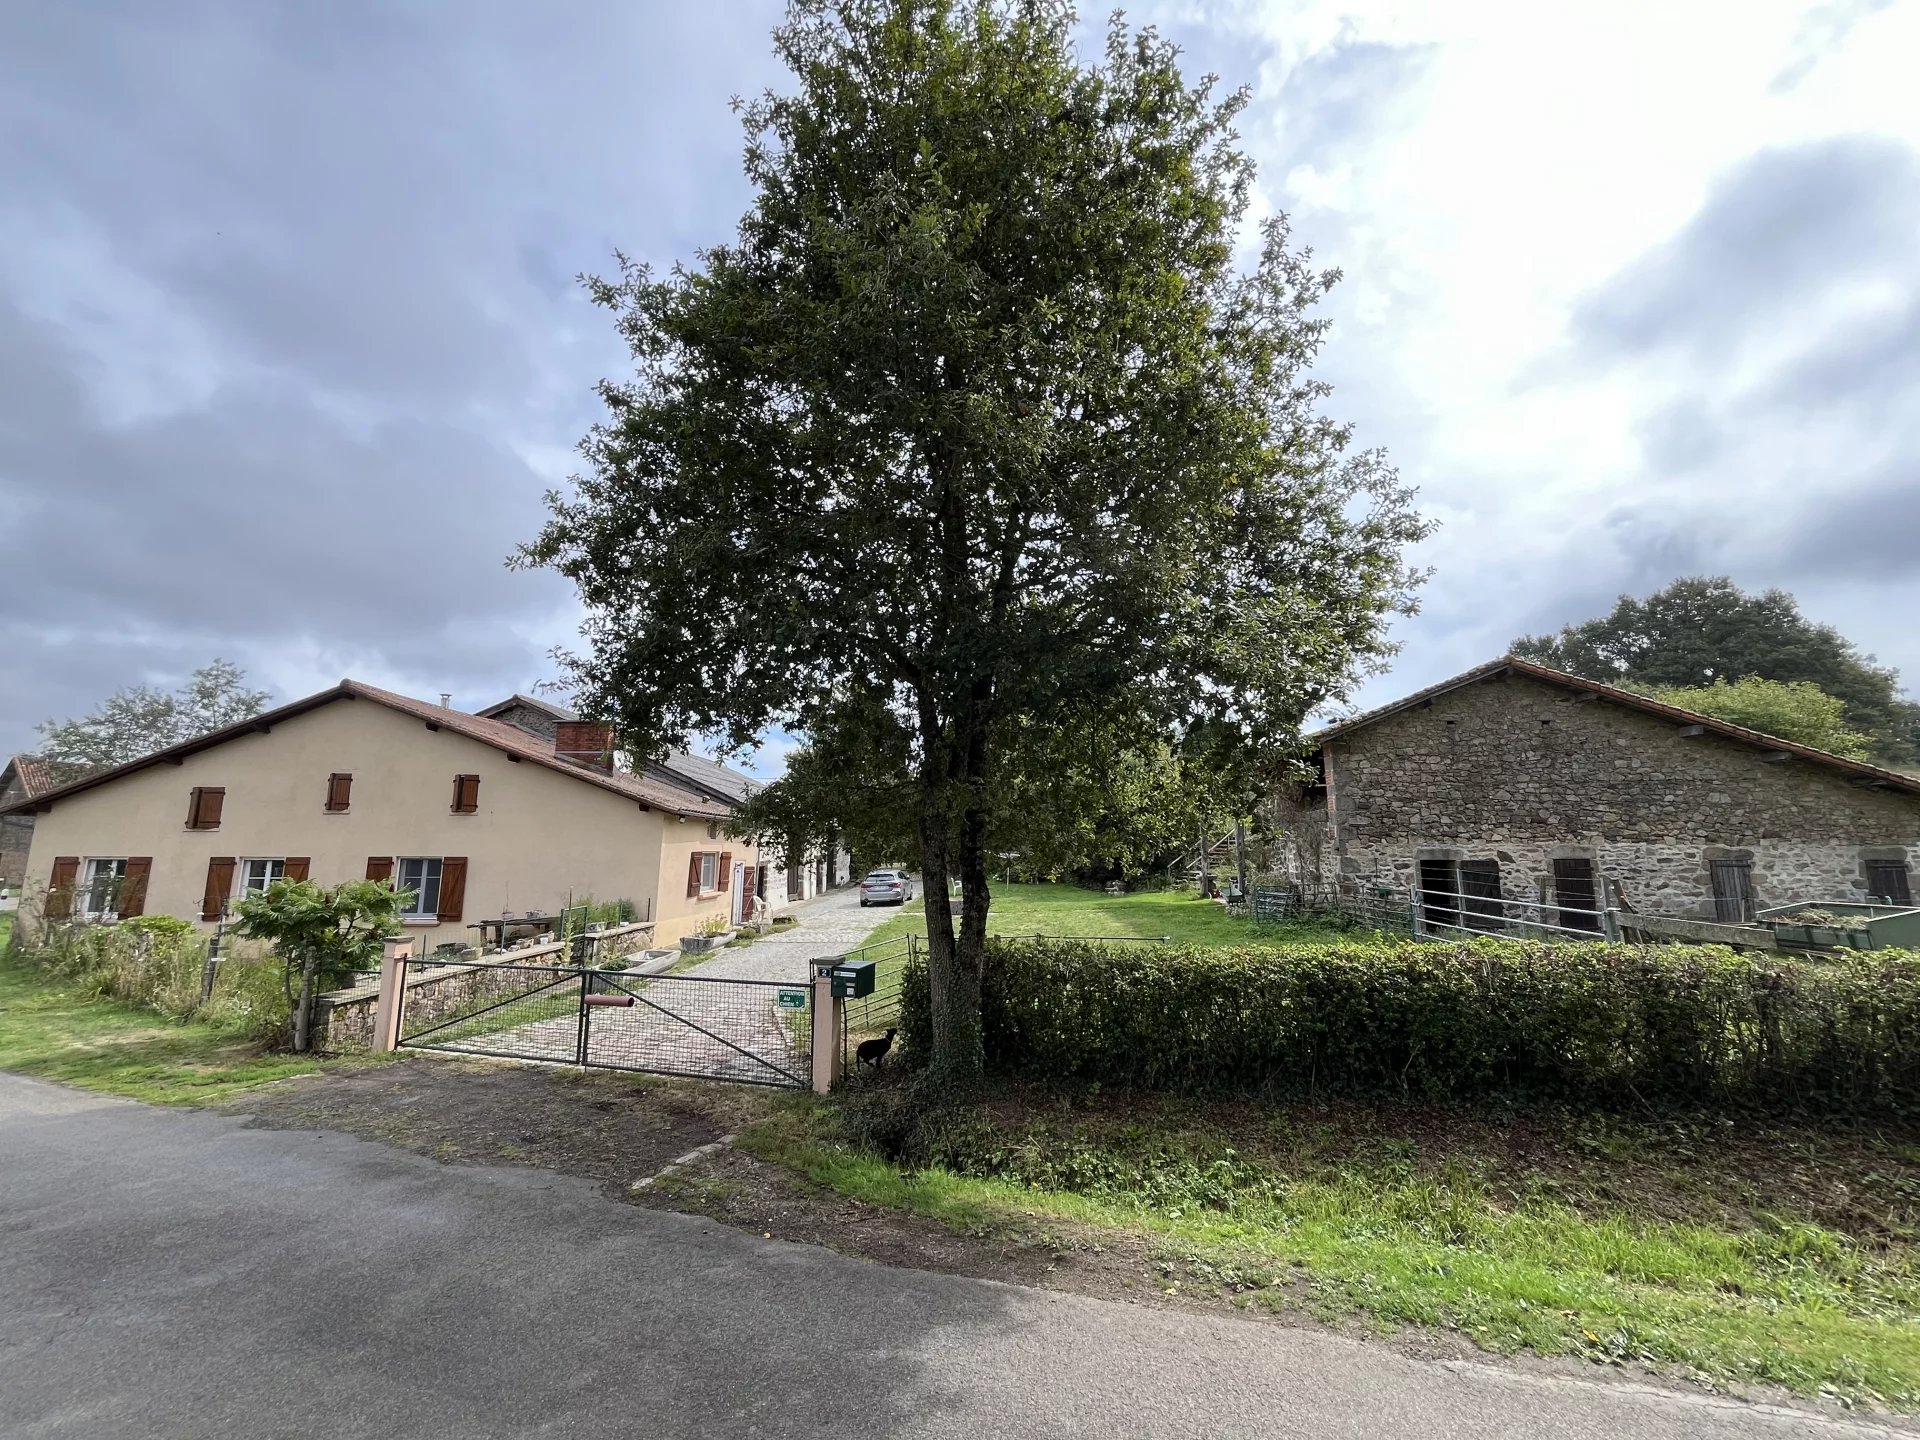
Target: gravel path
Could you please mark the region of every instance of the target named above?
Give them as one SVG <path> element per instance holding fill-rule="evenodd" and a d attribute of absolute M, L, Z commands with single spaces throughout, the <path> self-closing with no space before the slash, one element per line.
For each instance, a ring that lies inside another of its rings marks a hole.
<path fill-rule="evenodd" d="M 747 946 L 722 950 L 715 959 L 695 968 L 691 973 L 724 978 L 755 979 L 803 983 L 809 978 L 809 961 L 835 955 L 860 946 L 870 933 L 898 913 L 895 906 L 860 907 L 857 884 L 807 902 L 789 912 L 799 915 L 798 924 L 782 932 L 770 933 Z"/>

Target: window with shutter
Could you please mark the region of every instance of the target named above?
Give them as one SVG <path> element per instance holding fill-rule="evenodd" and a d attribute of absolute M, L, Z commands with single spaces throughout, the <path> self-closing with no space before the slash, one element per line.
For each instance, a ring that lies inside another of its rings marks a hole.
<path fill-rule="evenodd" d="M 211 921 L 217 920 L 221 917 L 233 888 L 237 862 L 236 857 L 216 857 L 209 860 L 200 919 Z"/>
<path fill-rule="evenodd" d="M 701 888 L 702 867 L 703 855 L 699 852 L 694 852 L 690 857 L 690 867 L 687 886 L 687 898 L 692 899 L 697 898 Z"/>
<path fill-rule="evenodd" d="M 452 808 L 453 813 L 467 814 L 476 813 L 478 806 L 478 792 L 480 777 L 476 774 L 462 774 L 455 777 Z"/>
<path fill-rule="evenodd" d="M 726 891 L 731 888 L 732 856 L 731 852 L 722 852 L 719 857 L 718 864 L 718 890 Z"/>
<path fill-rule="evenodd" d="M 365 878 L 370 881 L 390 882 L 394 873 L 395 857 L 369 857 L 366 863 Z"/>
<path fill-rule="evenodd" d="M 224 801 L 224 789 L 215 787 L 196 787 L 191 789 L 187 828 L 204 830 L 217 829 L 221 821 Z"/>
<path fill-rule="evenodd" d="M 283 878 L 292 881 L 304 881 L 309 878 L 310 868 L 310 857 L 287 857 L 283 863 Z"/>
<path fill-rule="evenodd" d="M 468 862 L 467 857 L 445 857 L 440 861 L 441 871 L 436 917 L 443 923 L 458 922 L 462 917 Z"/>
<path fill-rule="evenodd" d="M 353 774 L 344 772 L 336 772 L 329 776 L 326 793 L 325 812 L 330 813 L 343 813 L 349 810 Z"/>
<path fill-rule="evenodd" d="M 126 861 L 117 914 L 122 918 L 136 917 L 144 914 L 144 903 L 153 857 L 129 857 Z"/>
<path fill-rule="evenodd" d="M 75 885 L 80 865 L 80 856 L 61 856 L 54 860 L 49 879 L 49 889 L 44 908 L 46 919 L 64 919 L 71 916 Z"/>

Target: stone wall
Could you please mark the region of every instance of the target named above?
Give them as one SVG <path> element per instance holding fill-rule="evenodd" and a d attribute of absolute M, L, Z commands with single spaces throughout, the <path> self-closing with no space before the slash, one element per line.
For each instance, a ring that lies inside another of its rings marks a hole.
<path fill-rule="evenodd" d="M 34 815 L 28 814 L 0 816 L 0 882 L 16 890 L 24 882 L 27 862 L 34 826 Z M 0 807 L 26 798 L 25 786 L 10 772 L 5 787 L 0 789 Z"/>
<path fill-rule="evenodd" d="M 550 741 L 555 740 L 559 721 L 557 717 L 545 710 L 516 700 L 488 717 Z"/>
<path fill-rule="evenodd" d="M 539 986 L 545 970 L 571 973 L 564 942 L 555 943 L 492 953 L 480 959 L 411 968 L 406 982 L 403 1033 L 412 1033 L 431 1023 Z M 318 996 L 316 1024 L 317 1046 L 331 1053 L 372 1048 L 379 988 L 375 983 Z M 639 923 L 600 932 L 595 963 L 601 965 L 645 949 L 653 927 Z"/>
<path fill-rule="evenodd" d="M 1755 906 L 1862 897 L 1866 860 L 1904 858 L 1911 870 L 1920 864 L 1920 796 L 1858 787 L 1845 774 L 1798 758 L 1770 764 L 1767 751 L 1708 732 L 1690 737 L 1668 720 L 1520 676 L 1468 685 L 1334 739 L 1326 747 L 1330 827 L 1321 868 L 1325 881 L 1374 878 L 1402 887 L 1414 885 L 1420 859 L 1497 859 L 1504 896 L 1520 900 L 1550 900 L 1551 861 L 1560 858 L 1591 858 L 1601 879 L 1618 883 L 1634 908 L 1654 914 L 1713 917 L 1709 864 L 1714 858 L 1747 861 Z"/>

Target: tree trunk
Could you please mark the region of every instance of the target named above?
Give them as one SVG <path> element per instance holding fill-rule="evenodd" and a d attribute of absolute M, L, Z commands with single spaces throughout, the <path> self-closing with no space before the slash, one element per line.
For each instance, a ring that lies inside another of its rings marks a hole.
<path fill-rule="evenodd" d="M 314 997 L 314 982 L 315 960 L 311 955 L 302 962 L 300 991 L 294 1014 L 294 1049 L 298 1054 L 309 1051 L 311 1040 L 311 1022 Z"/>
<path fill-rule="evenodd" d="M 924 900 L 928 937 L 928 971 L 932 1016 L 932 1050 L 930 1070 L 947 1081 L 965 1081 L 977 1075 L 981 1068 L 977 950 L 974 964 L 968 964 L 956 939 L 950 888 L 953 873 L 947 788 L 939 783 L 923 783 L 920 821 Z"/>

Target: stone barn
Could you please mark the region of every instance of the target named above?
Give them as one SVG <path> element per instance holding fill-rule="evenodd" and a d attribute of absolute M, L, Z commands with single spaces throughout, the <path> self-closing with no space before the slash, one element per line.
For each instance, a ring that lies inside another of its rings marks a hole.
<path fill-rule="evenodd" d="M 1456 895 L 1472 923 L 1475 896 L 1544 905 L 1544 922 L 1594 928 L 1583 914 L 1615 899 L 1645 914 L 1740 922 L 1764 906 L 1872 898 L 1909 903 L 1920 852 L 1920 779 L 1788 742 L 1521 660 L 1506 657 L 1311 735 L 1317 779 L 1277 805 L 1284 869 L 1306 883 L 1355 890 L 1378 884 Z"/>

